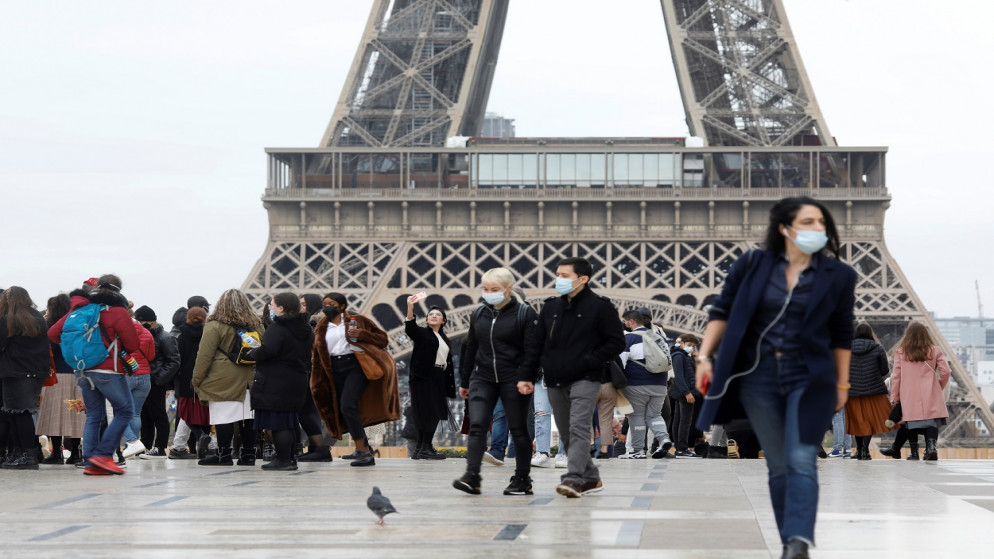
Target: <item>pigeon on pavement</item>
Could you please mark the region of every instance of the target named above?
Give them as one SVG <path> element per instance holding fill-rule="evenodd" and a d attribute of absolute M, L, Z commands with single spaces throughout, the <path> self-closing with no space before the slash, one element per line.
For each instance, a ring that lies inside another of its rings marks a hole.
<path fill-rule="evenodd" d="M 382 526 L 384 523 L 383 517 L 390 513 L 396 513 L 396 510 L 387 497 L 383 496 L 378 487 L 373 487 L 372 493 L 367 500 L 367 507 L 379 517 L 377 524 Z"/>

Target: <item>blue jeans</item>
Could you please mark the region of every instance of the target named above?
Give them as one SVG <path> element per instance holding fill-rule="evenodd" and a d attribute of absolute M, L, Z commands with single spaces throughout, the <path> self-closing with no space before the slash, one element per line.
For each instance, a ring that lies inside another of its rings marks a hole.
<path fill-rule="evenodd" d="M 740 399 L 765 454 L 772 505 L 782 541 L 785 545 L 790 538 L 799 538 L 813 545 L 815 524 L 819 493 L 816 464 L 818 445 L 801 443 L 799 433 L 799 402 L 804 391 L 810 382 L 810 375 L 801 361 L 790 357 L 764 357 L 754 372 L 742 378 L 740 388 Z"/>
<path fill-rule="evenodd" d="M 151 379 L 150 375 L 133 375 L 126 377 L 128 386 L 133 400 L 134 408 L 136 412 L 130 421 L 124 432 L 125 440 L 130 442 L 140 438 L 141 428 L 141 419 L 140 412 L 149 393 L 151 388 Z"/>
<path fill-rule="evenodd" d="M 88 371 L 76 374 L 76 382 L 81 391 L 83 401 L 86 407 L 86 418 L 83 437 L 83 454 L 84 458 L 95 457 L 111 457 L 119 447 L 119 443 L 126 427 L 135 414 L 133 401 L 126 377 L 122 374 L 93 372 Z M 114 418 L 107 427 L 102 436 L 100 432 L 107 415 L 105 403 L 109 401 L 114 411 Z"/>
<path fill-rule="evenodd" d="M 494 408 L 491 429 L 490 454 L 496 458 L 503 460 L 508 446 L 508 425 L 502 400 L 498 399 Z"/>
<path fill-rule="evenodd" d="M 835 413 L 832 419 L 833 439 L 833 451 L 841 453 L 846 452 L 853 448 L 850 434 L 846 434 L 845 417 L 845 409 L 844 408 Z"/>
<path fill-rule="evenodd" d="M 534 406 L 535 439 L 536 451 L 542 453 L 549 454 L 551 446 L 551 433 L 552 409 L 548 394 L 548 390 L 541 381 L 535 384 L 533 396 Z"/>

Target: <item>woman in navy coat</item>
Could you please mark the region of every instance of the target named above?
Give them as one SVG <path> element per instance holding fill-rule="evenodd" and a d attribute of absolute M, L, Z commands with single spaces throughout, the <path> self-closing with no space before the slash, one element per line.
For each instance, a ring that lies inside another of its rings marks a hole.
<path fill-rule="evenodd" d="M 767 462 L 772 505 L 784 548 L 783 557 L 807 557 L 807 547 L 814 544 L 814 529 L 818 497 L 816 455 L 834 412 L 844 406 L 848 393 L 856 271 L 839 260 L 839 241 L 834 221 L 825 206 L 808 196 L 782 199 L 772 207 L 764 250 L 749 251 L 733 264 L 720 295 L 713 304 L 699 354 L 696 374 L 698 390 L 706 394 L 697 426 L 704 428 L 747 416 L 760 441 Z"/>

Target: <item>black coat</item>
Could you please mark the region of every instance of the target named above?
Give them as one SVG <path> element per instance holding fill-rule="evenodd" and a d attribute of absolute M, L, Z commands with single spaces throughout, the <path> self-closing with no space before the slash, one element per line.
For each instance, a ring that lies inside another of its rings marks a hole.
<path fill-rule="evenodd" d="M 255 374 L 251 390 L 251 403 L 254 410 L 285 412 L 299 411 L 304 406 L 310 375 L 309 365 L 314 336 L 306 314 L 277 316 L 272 324 L 264 333 L 261 346 L 252 350 L 248 356 L 256 361 Z"/>
<path fill-rule="evenodd" d="M 180 366 L 180 353 L 175 339 L 171 333 L 165 331 L 161 325 L 157 325 L 150 329 L 155 343 L 155 358 L 149 362 L 151 373 L 151 380 L 158 386 L 171 387 Z"/>
<path fill-rule="evenodd" d="M 490 305 L 484 305 L 465 340 L 461 356 L 460 386 L 468 389 L 471 376 L 475 375 L 493 382 L 509 382 L 516 383 L 520 381 L 534 382 L 538 381 L 539 360 L 542 349 L 541 335 L 537 323 L 538 314 L 530 306 L 526 306 L 524 318 L 519 325 L 518 310 L 520 303 L 514 298 L 500 309 L 496 309 Z"/>
<path fill-rule="evenodd" d="M 890 374 L 889 365 L 886 352 L 880 344 L 870 339 L 857 338 L 853 340 L 849 380 L 851 387 L 849 391 L 849 396 L 866 396 L 889 393 L 883 380 Z"/>
<path fill-rule="evenodd" d="M 37 336 L 11 335 L 8 329 L 6 316 L 0 318 L 0 378 L 12 378 L 32 376 L 43 373 L 47 376 L 51 366 L 49 350 L 50 344 L 47 336 L 48 326 L 42 316 L 37 310 L 31 309 L 32 319 L 36 322 Z"/>
<path fill-rule="evenodd" d="M 697 400 L 701 397 L 700 393 L 695 389 L 696 377 L 696 369 L 694 361 L 682 348 L 679 348 L 674 345 L 670 350 L 673 364 L 673 382 L 669 389 L 669 396 L 675 399 L 685 400 L 687 394 L 692 393 Z"/>
<path fill-rule="evenodd" d="M 191 384 L 195 365 L 201 339 L 203 335 L 204 324 L 197 324 L 183 323 L 179 328 L 178 346 L 180 357 L 180 367 L 174 382 L 177 397 L 194 398 L 195 394 Z"/>
<path fill-rule="evenodd" d="M 626 348 L 623 326 L 616 309 L 609 299 L 600 296 L 590 290 L 589 284 L 571 300 L 566 296 L 553 297 L 546 300 L 539 317 L 539 326 L 544 343 L 541 361 L 547 386 L 562 387 L 580 380 L 601 382 L 604 377 L 606 361 L 617 358 Z"/>
<path fill-rule="evenodd" d="M 411 396 L 411 406 L 415 424 L 422 430 L 434 430 L 438 422 L 448 418 L 448 406 L 447 397 L 452 398 L 456 396 L 451 344 L 442 330 L 439 334 L 450 350 L 446 360 L 446 365 L 444 369 L 434 366 L 439 344 L 438 338 L 430 327 L 419 327 L 414 320 L 407 320 L 405 324 L 405 332 L 413 343 L 413 348 L 409 370 L 409 385 Z"/>

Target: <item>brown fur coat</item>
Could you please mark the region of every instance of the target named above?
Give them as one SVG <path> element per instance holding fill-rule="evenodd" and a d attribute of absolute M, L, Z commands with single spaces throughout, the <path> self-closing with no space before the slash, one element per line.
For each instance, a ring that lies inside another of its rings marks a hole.
<path fill-rule="evenodd" d="M 359 333 L 354 344 L 365 351 L 355 354 L 363 370 L 370 381 L 359 402 L 359 409 L 364 427 L 400 419 L 401 413 L 397 371 L 395 361 L 385 349 L 388 343 L 387 334 L 371 320 L 361 315 L 346 315 L 345 320 L 356 319 Z M 323 315 L 315 329 L 315 340 L 312 352 L 312 367 L 310 385 L 314 401 L 331 437 L 341 439 L 343 434 L 349 432 L 340 413 L 337 393 L 334 382 L 334 372 L 325 338 L 330 320 Z"/>

